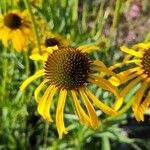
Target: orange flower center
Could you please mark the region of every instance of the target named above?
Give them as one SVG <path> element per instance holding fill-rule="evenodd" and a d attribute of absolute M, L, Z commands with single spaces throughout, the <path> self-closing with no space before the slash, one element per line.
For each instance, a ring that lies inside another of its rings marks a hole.
<path fill-rule="evenodd" d="M 150 49 L 147 50 L 146 49 L 142 59 L 142 67 L 144 70 L 144 74 L 145 72 L 148 76 L 149 78 L 150 76 Z"/>
<path fill-rule="evenodd" d="M 75 48 L 68 48 L 62 47 L 64 48 L 60 48 L 52 53 L 53 54 L 50 54 L 46 62 L 45 63 L 45 71 L 47 79 L 49 79 L 50 84 L 53 84 L 57 86 L 62 88 L 71 90 L 72 89 L 76 89 L 80 87 L 85 83 L 87 82 L 88 77 L 90 70 L 90 65 L 91 63 L 85 53 L 83 53 Z"/>
<path fill-rule="evenodd" d="M 8 13 L 4 18 L 4 23 L 8 28 L 13 29 L 18 29 L 20 27 L 21 23 L 21 19 L 17 14 L 13 13 Z"/>

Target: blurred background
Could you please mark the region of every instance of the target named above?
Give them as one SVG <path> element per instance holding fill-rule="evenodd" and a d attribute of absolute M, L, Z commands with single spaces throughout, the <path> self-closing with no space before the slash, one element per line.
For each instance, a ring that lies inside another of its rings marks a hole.
<path fill-rule="evenodd" d="M 41 82 L 38 80 L 28 87 L 27 91 L 24 93 L 19 92 L 19 87 L 21 84 L 28 76 L 33 74 L 37 69 L 42 67 L 42 64 L 34 62 L 28 58 L 37 42 L 29 45 L 27 52 L 20 52 L 14 51 L 11 47 L 5 48 L 0 41 L 0 126 L 0 150 L 54 150 L 95 150 L 99 149 L 106 150 L 114 150 L 118 149 L 127 150 L 150 150 L 150 114 L 145 115 L 145 122 L 139 123 L 135 120 L 130 107 L 123 115 L 112 120 L 104 121 L 98 130 L 93 130 L 81 124 L 73 110 L 71 99 L 68 98 L 65 110 L 65 123 L 69 131 L 69 132 L 61 141 L 58 137 L 58 134 L 56 128 L 55 123 L 50 124 L 43 120 L 37 112 L 37 105 L 34 99 L 33 94 L 34 89 Z M 104 62 L 108 67 L 123 59 L 123 54 L 119 51 L 119 47 L 124 44 L 130 46 L 139 42 L 150 41 L 150 0 L 66 0 L 28 0 L 36 23 L 36 27 L 40 38 L 47 32 L 58 34 L 62 37 L 68 40 L 71 46 L 77 46 L 85 44 L 90 45 L 97 45 L 100 47 L 100 51 L 91 53 L 90 55 L 91 59 L 98 59 Z M 14 9 L 26 10 L 25 0 L 0 0 L 0 14 L 4 14 L 4 13 Z M 106 91 L 102 91 L 102 89 L 98 89 L 94 86 L 91 86 L 96 96 L 102 98 L 107 103 L 112 103 L 113 96 Z M 100 110 L 96 110 L 101 119 L 107 117 L 102 114 Z M 52 114 L 55 118 L 55 109 L 56 103 L 52 108 Z"/>

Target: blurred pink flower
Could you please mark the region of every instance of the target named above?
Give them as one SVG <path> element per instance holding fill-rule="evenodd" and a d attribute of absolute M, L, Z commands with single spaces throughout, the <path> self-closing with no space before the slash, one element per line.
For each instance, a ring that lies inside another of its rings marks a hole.
<path fill-rule="evenodd" d="M 135 38 L 135 33 L 133 31 L 129 31 L 127 35 L 127 38 L 130 42 L 130 40 L 134 40 Z"/>
<path fill-rule="evenodd" d="M 135 5 L 132 5 L 128 15 L 130 16 L 128 16 L 129 18 L 130 19 L 134 18 L 138 16 L 140 12 L 140 10 L 139 6 L 134 4 Z"/>
<path fill-rule="evenodd" d="M 110 28 L 107 24 L 104 28 L 104 33 L 107 37 L 109 34 L 109 28 Z"/>

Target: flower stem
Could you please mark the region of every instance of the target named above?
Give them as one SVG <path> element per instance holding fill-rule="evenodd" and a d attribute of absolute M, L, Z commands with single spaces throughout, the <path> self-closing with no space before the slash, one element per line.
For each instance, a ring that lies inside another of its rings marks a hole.
<path fill-rule="evenodd" d="M 110 150 L 111 149 L 109 139 L 107 136 L 103 136 L 102 139 L 102 150 Z"/>
<path fill-rule="evenodd" d="M 128 101 L 126 105 L 123 107 L 122 106 L 122 110 L 121 108 L 118 113 L 115 115 L 107 118 L 103 120 L 103 123 L 110 121 L 117 117 L 118 117 L 127 111 L 131 106 L 133 102 L 134 98 L 133 96 L 132 99 Z"/>
<path fill-rule="evenodd" d="M 2 95 L 4 96 L 2 96 L 4 99 L 6 92 L 6 86 L 7 82 L 8 68 L 8 58 L 5 58 L 3 62 L 3 74 L 2 87 Z M 7 48 L 4 48 L 4 53 L 7 54 Z"/>
<path fill-rule="evenodd" d="M 119 24 L 119 20 L 120 16 L 121 8 L 122 3 L 121 0 L 116 0 L 115 12 L 112 25 L 110 29 L 110 35 L 108 41 L 109 39 L 109 41 L 108 45 L 109 43 L 108 47 L 110 47 L 110 45 L 112 42 L 112 38 L 115 33 L 116 36 L 115 38 L 116 42 L 117 45 L 117 39 L 118 33 L 117 32 L 117 28 Z"/>
<path fill-rule="evenodd" d="M 15 75 L 14 74 L 15 68 L 15 59 L 14 61 L 15 57 L 15 53 L 14 48 L 11 44 L 11 50 L 12 60 L 11 65 L 12 63 L 11 70 L 11 76 Z"/>
<path fill-rule="evenodd" d="M 148 32 L 145 38 L 144 42 L 149 42 L 150 40 L 150 32 Z"/>
<path fill-rule="evenodd" d="M 29 62 L 28 53 L 26 52 L 24 52 L 25 62 L 26 75 L 28 76 L 30 73 Z"/>
<path fill-rule="evenodd" d="M 45 128 L 44 141 L 43 147 L 46 148 L 47 144 L 48 132 L 49 127 L 49 123 L 47 121 L 45 124 Z"/>
<path fill-rule="evenodd" d="M 24 2 L 26 6 L 26 7 L 28 10 L 31 20 L 34 33 L 35 39 L 36 39 L 39 51 L 39 54 L 41 52 L 40 43 L 40 41 L 37 29 L 34 17 L 30 6 L 29 0 L 24 0 Z"/>

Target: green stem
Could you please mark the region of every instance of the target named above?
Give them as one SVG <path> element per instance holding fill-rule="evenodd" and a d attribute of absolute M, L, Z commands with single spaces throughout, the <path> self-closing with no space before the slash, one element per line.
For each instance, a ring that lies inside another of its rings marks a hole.
<path fill-rule="evenodd" d="M 111 40 L 112 42 L 112 38 L 115 33 L 117 37 L 118 34 L 115 32 L 116 27 L 117 28 L 118 27 L 120 14 L 121 10 L 121 4 L 122 4 L 121 0 L 117 0 L 116 3 L 115 12 L 112 25 L 110 29 L 109 44 L 108 42 L 110 48 L 110 43 L 112 43 Z"/>
<path fill-rule="evenodd" d="M 131 106 L 134 100 L 134 96 L 132 99 L 128 101 L 126 105 L 123 107 L 122 108 L 116 115 L 109 117 L 103 120 L 103 123 L 110 121 L 117 117 L 118 117 L 127 111 Z"/>
<path fill-rule="evenodd" d="M 102 137 L 102 150 L 111 150 L 110 142 L 108 137 L 107 136 L 103 136 L 105 137 Z"/>
<path fill-rule="evenodd" d="M 3 62 L 3 74 L 2 87 L 2 95 L 4 96 L 2 96 L 4 99 L 6 92 L 6 86 L 7 82 L 8 68 L 8 58 L 5 58 Z M 7 54 L 7 48 L 4 48 L 4 54 Z"/>
<path fill-rule="evenodd" d="M 24 0 L 24 2 L 26 6 L 26 7 L 28 10 L 31 20 L 34 33 L 35 37 L 36 40 L 38 45 L 39 53 L 41 53 L 40 43 L 40 39 L 38 33 L 38 32 L 35 21 L 32 11 L 30 5 L 29 0 Z"/>
<path fill-rule="evenodd" d="M 78 20 L 78 0 L 74 0 L 76 1 L 73 1 L 73 3 L 71 7 L 72 7 L 71 11 L 72 10 L 71 14 L 72 16 L 72 21 L 75 22 Z"/>
<path fill-rule="evenodd" d="M 28 76 L 30 73 L 29 62 L 28 53 L 26 52 L 24 52 L 25 62 L 26 75 Z"/>
<path fill-rule="evenodd" d="M 81 22 L 83 32 L 87 30 L 87 25 L 88 11 L 88 5 L 86 1 L 84 1 L 83 6 L 83 10 Z"/>
<path fill-rule="evenodd" d="M 3 13 L 6 13 L 7 11 L 7 2 L 5 1 L 1 2 L 3 3 Z"/>
<path fill-rule="evenodd" d="M 150 32 L 148 32 L 145 38 L 144 42 L 150 42 Z"/>
<path fill-rule="evenodd" d="M 15 57 L 15 53 L 14 48 L 15 47 L 11 46 L 11 53 L 12 57 L 11 68 L 11 76 L 15 75 L 14 74 L 15 66 L 15 59 L 14 61 Z"/>
<path fill-rule="evenodd" d="M 43 147 L 45 147 L 46 149 L 48 136 L 49 123 L 47 121 L 45 124 L 45 128 L 44 141 Z"/>
<path fill-rule="evenodd" d="M 95 21 L 95 25 L 97 25 L 97 32 L 95 27 L 94 29 L 93 27 L 92 32 L 93 35 L 96 34 L 95 37 L 95 39 L 99 39 L 101 36 L 105 22 L 104 13 L 104 8 L 105 0 L 101 0 L 101 3 L 99 13 L 98 11 L 97 16 Z"/>
<path fill-rule="evenodd" d="M 116 2 L 115 13 L 114 15 L 112 27 L 114 28 L 118 25 L 119 21 L 120 12 L 121 6 L 121 0 L 117 0 Z"/>

